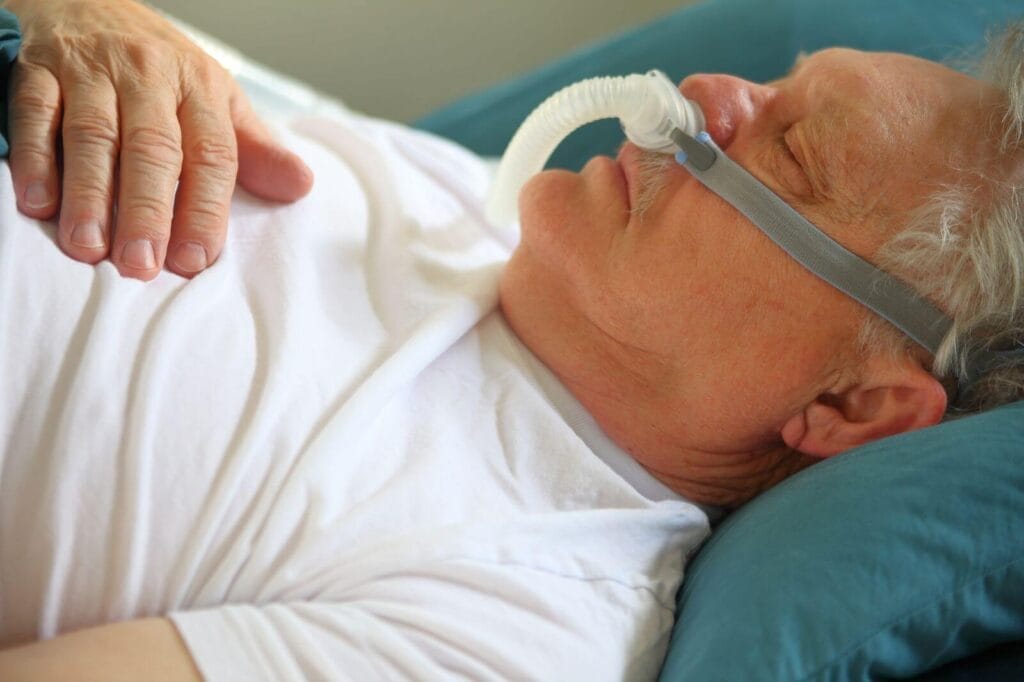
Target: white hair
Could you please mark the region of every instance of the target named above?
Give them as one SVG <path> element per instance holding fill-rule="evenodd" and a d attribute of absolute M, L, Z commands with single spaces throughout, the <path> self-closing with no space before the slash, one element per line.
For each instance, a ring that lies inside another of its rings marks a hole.
<path fill-rule="evenodd" d="M 911 217 L 907 228 L 885 243 L 874 259 L 878 266 L 900 278 L 940 305 L 954 323 L 933 360 L 932 373 L 944 381 L 950 396 L 950 413 L 979 411 L 1024 398 L 1024 354 L 1016 362 L 994 368 L 967 386 L 966 349 L 981 346 L 999 351 L 1024 343 L 1024 187 L 1021 170 L 1024 147 L 1024 21 L 1010 25 L 997 39 L 991 41 L 976 74 L 1000 90 L 1007 105 L 999 122 L 1000 156 L 1008 160 L 1016 157 L 1017 172 L 995 178 L 990 174 L 936 191 Z M 865 353 L 885 351 L 900 354 L 912 352 L 913 342 L 879 317 L 870 315 L 860 331 L 860 346 Z"/>

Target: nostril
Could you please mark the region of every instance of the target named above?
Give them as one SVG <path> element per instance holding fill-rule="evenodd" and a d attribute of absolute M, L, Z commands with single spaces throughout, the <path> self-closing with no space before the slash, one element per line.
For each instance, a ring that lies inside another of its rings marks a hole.
<path fill-rule="evenodd" d="M 737 122 L 735 109 L 737 105 L 738 90 L 735 86 L 735 82 L 740 80 L 728 76 L 701 74 L 687 77 L 680 85 L 680 91 L 685 97 L 694 101 L 700 106 L 705 119 L 705 128 L 717 145 L 725 150 L 733 138 Z"/>
<path fill-rule="evenodd" d="M 705 129 L 717 145 L 724 150 L 729 146 L 734 136 L 735 127 L 728 111 L 723 109 L 713 109 L 704 108 L 702 104 L 702 108 L 705 118 Z"/>
<path fill-rule="evenodd" d="M 696 102 L 700 105 L 706 121 L 706 130 L 721 148 L 726 149 L 732 142 L 739 128 L 756 118 L 764 103 L 768 101 L 767 91 L 762 92 L 763 87 L 738 77 L 721 74 L 699 74 L 686 78 L 680 85 L 680 90 L 684 96 Z"/>
<path fill-rule="evenodd" d="M 705 129 L 718 146 L 724 150 L 729 146 L 735 134 L 736 126 L 736 121 L 731 107 L 722 105 L 714 100 L 696 100 L 701 107 L 705 120 Z"/>

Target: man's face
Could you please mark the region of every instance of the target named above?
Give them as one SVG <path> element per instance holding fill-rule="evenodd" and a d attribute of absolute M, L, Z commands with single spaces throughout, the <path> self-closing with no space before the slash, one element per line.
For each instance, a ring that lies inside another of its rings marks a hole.
<path fill-rule="evenodd" d="M 766 455 L 783 450 L 782 426 L 807 403 L 857 378 L 858 358 L 854 340 L 866 312 L 856 303 L 802 268 L 731 207 L 673 162 L 659 172 L 663 185 L 642 215 L 635 210 L 641 190 L 641 151 L 627 143 L 617 159 L 593 158 L 579 174 L 553 170 L 535 176 L 520 193 L 522 240 L 506 269 L 501 286 L 502 308 L 515 331 L 587 407 L 610 436 L 659 477 L 680 489 L 699 488 L 701 466 L 765 467 L 764 477 L 782 476 L 780 460 Z M 991 150 L 982 143 L 991 103 L 978 82 L 933 63 L 905 56 L 834 49 L 802 59 L 787 78 L 762 86 L 728 76 L 696 75 L 681 82 L 682 93 L 702 106 L 710 135 L 735 160 L 833 238 L 868 260 L 927 193 L 958 177 L 951 168 L 970 166 Z"/>

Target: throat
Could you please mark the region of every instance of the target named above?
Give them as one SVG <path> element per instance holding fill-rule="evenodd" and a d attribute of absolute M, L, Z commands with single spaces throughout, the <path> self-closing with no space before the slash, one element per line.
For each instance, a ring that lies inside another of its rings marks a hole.
<path fill-rule="evenodd" d="M 644 464 L 649 472 L 664 484 L 687 498 L 699 503 L 732 509 L 739 507 L 783 480 L 820 460 L 798 452 L 782 444 L 756 452 L 730 454 L 678 451 L 671 459 L 671 467 L 664 469 Z M 637 458 L 643 464 L 646 458 L 640 453 Z M 655 458 L 661 463 L 666 457 Z"/>

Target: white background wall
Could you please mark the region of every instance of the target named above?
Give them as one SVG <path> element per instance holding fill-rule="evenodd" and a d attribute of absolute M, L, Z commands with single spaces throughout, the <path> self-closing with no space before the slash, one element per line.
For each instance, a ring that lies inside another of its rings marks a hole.
<path fill-rule="evenodd" d="M 405 122 L 471 91 L 529 69 L 586 42 L 662 15 L 694 0 L 368 0 L 151 0 L 155 6 L 240 49 L 249 56 L 343 99 L 355 109 Z"/>

